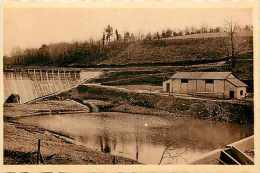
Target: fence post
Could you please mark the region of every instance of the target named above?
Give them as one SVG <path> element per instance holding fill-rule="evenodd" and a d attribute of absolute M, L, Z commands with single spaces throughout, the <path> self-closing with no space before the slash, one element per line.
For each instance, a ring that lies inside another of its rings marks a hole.
<path fill-rule="evenodd" d="M 40 156 L 40 139 L 38 139 L 38 143 L 37 156 L 37 164 L 39 164 Z"/>
<path fill-rule="evenodd" d="M 116 156 L 113 156 L 112 163 L 115 164 L 116 164 Z"/>

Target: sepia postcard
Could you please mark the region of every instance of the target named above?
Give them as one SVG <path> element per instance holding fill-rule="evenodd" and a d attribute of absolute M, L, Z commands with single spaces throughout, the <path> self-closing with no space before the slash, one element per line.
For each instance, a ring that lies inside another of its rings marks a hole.
<path fill-rule="evenodd" d="M 259 106 L 259 52 L 260 2 L 252 0 L 159 1 L 72 1 L 6 0 L 1 5 L 0 23 L 1 53 L 1 107 L 2 113 L 1 126 L 1 160 L 0 173 L 18 172 L 107 173 L 148 173 L 229 172 L 257 173 L 260 169 L 259 164 Z"/>

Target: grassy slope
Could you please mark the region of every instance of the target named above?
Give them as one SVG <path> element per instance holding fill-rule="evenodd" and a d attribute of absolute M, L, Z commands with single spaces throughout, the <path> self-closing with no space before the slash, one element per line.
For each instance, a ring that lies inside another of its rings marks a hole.
<path fill-rule="evenodd" d="M 67 92 L 62 93 L 58 96 L 64 99 L 69 98 L 76 100 L 84 100 L 91 99 L 100 100 L 112 103 L 112 107 L 109 108 L 105 111 L 115 111 L 132 113 L 151 114 L 162 116 L 173 116 L 194 115 L 202 117 L 212 116 L 212 118 L 229 119 L 230 121 L 245 120 L 247 117 L 251 122 L 253 113 L 252 110 L 253 106 L 252 102 L 248 102 L 244 105 L 239 104 L 225 101 L 214 101 L 210 100 L 193 99 L 182 97 L 175 97 L 163 96 L 155 94 L 145 93 L 138 93 L 133 91 L 129 91 L 121 89 L 115 87 L 111 87 L 99 85 L 81 85 Z"/>
<path fill-rule="evenodd" d="M 218 37 L 220 38 L 209 38 L 191 39 L 169 40 L 148 41 L 144 42 L 138 42 L 130 44 L 126 49 L 120 52 L 115 56 L 107 58 L 98 64 L 115 65 L 140 64 L 153 63 L 172 63 L 180 61 L 187 61 L 208 60 L 219 59 L 227 56 L 227 45 L 226 47 L 227 40 L 224 41 L 225 38 Z M 237 42 L 240 43 L 235 46 L 239 49 L 239 53 L 245 53 L 252 50 L 252 37 L 240 37 Z"/>
<path fill-rule="evenodd" d="M 140 71 L 136 71 L 132 72 L 127 70 L 108 73 L 102 79 L 98 79 L 96 82 L 108 85 L 146 84 L 161 85 L 164 80 L 173 74 L 176 70 L 199 71 L 213 71 L 210 67 L 206 66 L 202 70 L 202 68 L 175 68 L 172 67 L 168 69 L 158 68 L 149 71 L 148 68 L 152 63 L 159 64 L 181 62 L 179 65 L 188 65 L 192 63 L 207 63 L 208 60 L 217 60 L 227 56 L 226 46 L 223 44 L 227 42 L 223 37 L 219 38 L 182 39 L 176 40 L 154 41 L 132 43 L 128 48 L 114 56 L 105 60 L 99 64 L 114 65 L 148 65 L 147 68 Z M 237 38 L 236 50 L 238 50 L 238 56 L 234 58 L 232 70 L 237 77 L 243 80 L 253 80 L 253 71 L 252 60 L 253 56 L 252 52 L 253 46 L 252 37 L 247 36 Z M 223 71 L 223 69 L 216 67 L 215 70 L 219 71 Z M 245 81 L 252 88 L 251 84 Z M 204 62 L 200 60 L 207 60 Z"/>

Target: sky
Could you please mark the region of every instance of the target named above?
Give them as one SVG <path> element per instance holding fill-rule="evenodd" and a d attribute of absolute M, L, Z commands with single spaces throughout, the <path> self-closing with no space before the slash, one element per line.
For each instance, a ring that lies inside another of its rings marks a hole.
<path fill-rule="evenodd" d="M 120 34 L 126 31 L 137 33 L 144 33 L 161 31 L 161 30 L 169 28 L 173 29 L 184 28 L 187 26 L 193 26 L 198 27 L 202 25 L 215 26 L 224 26 L 225 20 L 231 20 L 241 25 L 252 24 L 252 10 L 244 8 L 222 9 L 210 9 L 206 8 L 198 9 L 183 9 L 163 8 L 159 9 L 153 8 L 148 8 L 144 9 L 138 8 L 113 8 L 115 9 L 107 8 L 36 8 L 6 8 L 4 11 L 4 54 L 9 56 L 13 48 L 19 47 L 23 49 L 39 47 L 43 44 L 62 42 L 82 41 L 90 39 L 100 39 L 105 28 L 109 23 L 113 28 L 117 28 Z"/>

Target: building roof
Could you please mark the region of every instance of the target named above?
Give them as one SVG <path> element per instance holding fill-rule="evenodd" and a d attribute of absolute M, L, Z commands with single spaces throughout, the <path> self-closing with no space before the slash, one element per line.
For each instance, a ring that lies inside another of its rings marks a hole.
<path fill-rule="evenodd" d="M 227 79 L 228 77 L 231 73 L 232 72 L 178 72 L 174 74 L 171 78 L 172 79 Z"/>
<path fill-rule="evenodd" d="M 236 78 L 228 78 L 227 81 L 228 81 L 234 85 L 238 87 L 247 87 L 247 84 L 246 84 L 238 79 Z"/>

